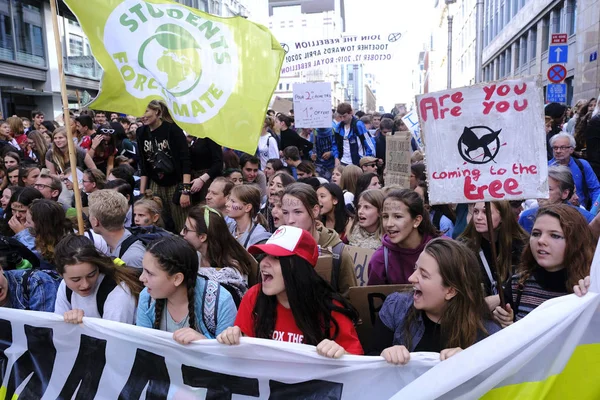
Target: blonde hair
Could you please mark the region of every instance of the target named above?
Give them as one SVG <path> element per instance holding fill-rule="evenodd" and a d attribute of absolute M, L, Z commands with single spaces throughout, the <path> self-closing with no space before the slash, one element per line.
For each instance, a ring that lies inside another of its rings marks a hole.
<path fill-rule="evenodd" d="M 340 184 L 340 188 L 354 194 L 357 188 L 357 181 L 359 177 L 364 173 L 361 168 L 355 165 L 348 165 L 343 168 Z"/>
<path fill-rule="evenodd" d="M 19 135 L 24 134 L 24 128 L 23 121 L 18 117 L 10 117 L 6 120 L 9 125 L 9 126 L 15 137 Z"/>
<path fill-rule="evenodd" d="M 129 209 L 129 205 L 127 199 L 120 193 L 116 191 L 108 189 L 94 191 L 88 195 L 89 211 L 90 217 L 95 217 L 103 227 L 109 231 L 115 231 L 123 228 L 126 216 Z"/>
<path fill-rule="evenodd" d="M 152 190 L 146 190 L 144 193 L 143 198 L 139 200 L 134 203 L 134 207 L 144 207 L 149 213 L 153 217 L 157 215 L 159 216 L 159 218 L 155 225 L 160 227 L 164 227 L 164 223 L 162 218 L 163 203 L 161 197 L 155 196 Z"/>
<path fill-rule="evenodd" d="M 57 146 L 53 145 L 52 148 L 52 161 L 56 166 L 60 174 L 61 170 L 64 173 L 66 165 L 68 164 L 68 160 L 66 159 L 68 155 L 62 152 Z M 66 129 L 65 127 L 58 127 L 52 135 L 52 142 L 54 145 L 54 138 L 59 134 L 63 136 L 68 139 Z"/>
<path fill-rule="evenodd" d="M 147 108 L 157 112 L 157 117 L 161 119 L 170 123 L 173 123 L 173 120 L 168 109 L 167 105 L 164 101 L 160 100 L 151 100 L 147 106 Z"/>
<path fill-rule="evenodd" d="M 35 130 L 28 132 L 27 136 L 35 143 L 36 149 L 34 152 L 38 158 L 40 166 L 45 166 L 45 157 L 48 150 L 48 145 L 47 145 L 43 136 L 39 131 Z"/>

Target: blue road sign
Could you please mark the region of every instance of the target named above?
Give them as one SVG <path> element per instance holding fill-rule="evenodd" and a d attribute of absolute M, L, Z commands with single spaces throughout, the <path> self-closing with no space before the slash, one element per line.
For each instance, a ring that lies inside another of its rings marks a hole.
<path fill-rule="evenodd" d="M 596 60 L 597 60 L 598 55 L 599 54 L 595 51 L 590 54 L 589 61 L 592 62 Z"/>
<path fill-rule="evenodd" d="M 549 45 L 548 62 L 550 64 L 559 64 L 568 62 L 568 45 Z"/>
<path fill-rule="evenodd" d="M 567 84 L 550 84 L 547 86 L 547 90 L 546 101 L 549 103 L 555 102 L 558 103 L 566 103 L 567 99 L 566 100 L 567 94 Z"/>

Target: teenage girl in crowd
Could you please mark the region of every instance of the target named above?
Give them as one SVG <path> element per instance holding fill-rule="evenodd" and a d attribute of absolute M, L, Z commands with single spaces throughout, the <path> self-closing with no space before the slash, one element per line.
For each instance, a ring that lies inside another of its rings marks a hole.
<path fill-rule="evenodd" d="M 539 210 L 527 245 L 523 253 L 517 274 L 512 277 L 510 284 L 505 290 L 506 308 L 500 307 L 498 296 L 493 296 L 494 316 L 503 327 L 521 319 L 547 300 L 576 292 L 579 286 L 584 287 L 583 280 L 589 285 L 590 268 L 596 247 L 596 241 L 583 216 L 572 206 L 562 204 L 545 206 Z M 582 294 L 581 288 L 578 295 Z"/>
<path fill-rule="evenodd" d="M 250 277 L 254 283 L 258 277 L 252 276 L 252 266 L 256 263 L 244 247 L 236 241 L 229 231 L 224 219 L 218 211 L 206 206 L 194 206 L 189 212 L 181 235 L 200 255 L 200 265 L 199 274 L 207 278 L 218 282 L 230 291 L 237 306 L 248 289 L 248 282 Z"/>
<path fill-rule="evenodd" d="M 31 187 L 24 187 L 21 191 L 16 191 L 11 195 L 10 205 L 12 216 L 8 221 L 8 225 L 16 236 L 15 238 L 21 241 L 19 233 L 26 235 L 23 232 L 26 222 L 26 216 L 29 209 L 34 200 L 43 198 L 43 195 L 38 190 Z"/>
<path fill-rule="evenodd" d="M 354 213 L 353 204 L 356 191 L 357 187 L 357 182 L 359 178 L 363 173 L 362 169 L 360 167 L 353 165 L 348 165 L 344 167 L 342 174 L 341 180 L 339 185 L 343 192 L 345 203 L 351 212 Z"/>
<path fill-rule="evenodd" d="M 382 240 L 382 245 L 373 255 L 369 264 L 369 274 L 368 285 L 403 284 L 409 283 L 408 279 L 413 272 L 415 263 L 428 242 L 439 236 L 440 232 L 434 228 L 424 207 L 422 199 L 413 190 L 403 189 L 390 191 L 384 200 L 382 216 L 383 226 L 387 233 Z"/>
<path fill-rule="evenodd" d="M 527 233 L 518 225 L 508 201 L 491 202 L 492 208 L 492 224 L 497 257 L 496 268 L 493 268 L 490 239 L 488 231 L 485 207 L 485 203 L 481 202 L 473 205 L 471 219 L 459 240 L 463 241 L 478 256 L 481 270 L 486 297 L 498 294 L 498 277 L 496 271 L 500 270 L 500 281 L 502 285 L 514 274 L 513 267 L 519 264 L 520 257 L 528 237 Z"/>
<path fill-rule="evenodd" d="M 253 337 L 313 345 L 317 346 L 317 352 L 324 357 L 338 358 L 347 353 L 359 355 L 363 353 L 354 325 L 358 319 L 358 313 L 349 303 L 315 272 L 314 267 L 316 265 L 319 253 L 317 244 L 310 233 L 296 227 L 282 226 L 266 244 L 253 246 L 249 249 L 252 254 L 266 253 L 266 257 L 260 263 L 262 282 L 252 287 L 242 300 L 234 326 L 229 328 L 216 338 L 221 343 L 231 345 L 239 344 L 241 335 Z"/>
<path fill-rule="evenodd" d="M 337 233 L 332 229 L 327 228 L 318 222 L 320 208 L 317 195 L 314 189 L 307 184 L 301 183 L 294 183 L 286 187 L 282 200 L 282 204 L 283 224 L 293 226 L 309 231 L 321 249 L 330 248 L 335 252 L 335 248 L 339 250 L 335 256 L 340 258 L 339 269 L 333 264 L 330 282 L 331 286 L 343 296 L 346 297 L 351 286 L 357 286 L 356 276 L 354 270 L 354 264 L 349 253 L 342 251 L 341 239 Z"/>
<path fill-rule="evenodd" d="M 162 200 L 157 196 L 153 195 L 152 191 L 148 190 L 144 193 L 143 198 L 135 202 L 133 210 L 134 226 L 146 227 L 151 226 L 156 226 L 164 228 L 164 224 L 161 215 L 163 207 L 162 206 Z"/>
<path fill-rule="evenodd" d="M 55 130 L 53 134 L 53 145 L 48 150 L 45 157 L 46 166 L 52 175 L 64 175 L 67 168 L 70 168 L 70 163 L 68 151 L 68 146 L 66 128 L 62 127 Z M 86 151 L 76 146 L 75 146 L 77 165 L 76 167 L 82 170 L 89 169 L 96 169 L 95 165 L 90 155 L 86 153 Z"/>
<path fill-rule="evenodd" d="M 9 152 L 4 155 L 4 164 L 5 168 L 16 167 L 20 166 L 21 162 L 21 159 L 19 155 L 15 152 Z"/>
<path fill-rule="evenodd" d="M 147 287 L 141 292 L 138 305 L 136 325 L 174 333 L 174 339 L 180 343 L 187 344 L 193 341 L 206 338 L 214 338 L 234 322 L 236 314 L 236 306 L 229 292 L 217 283 L 198 275 L 199 263 L 197 253 L 183 238 L 173 235 L 156 240 L 149 245 L 143 261 L 143 272 L 139 279 Z M 205 298 L 209 294 L 211 299 Z"/>
<path fill-rule="evenodd" d="M 26 165 L 22 166 L 19 170 L 19 186 L 28 186 L 32 187 L 35 183 L 41 172 L 39 168 L 35 165 Z"/>
<path fill-rule="evenodd" d="M 20 170 L 19 166 L 14 166 L 7 168 L 6 176 L 8 181 L 8 185 L 15 186 L 22 186 L 21 182 L 19 180 L 20 174 Z"/>
<path fill-rule="evenodd" d="M 44 199 L 38 199 L 33 201 L 26 214 L 26 220 L 24 224 L 20 224 L 14 223 L 13 225 L 16 235 L 14 237 L 31 250 L 35 252 L 42 262 L 42 269 L 56 269 L 53 265 L 55 247 L 64 237 L 73 232 L 73 227 L 70 221 L 66 217 L 63 207 L 56 201 Z"/>
<path fill-rule="evenodd" d="M 383 185 L 382 185 L 379 177 L 376 173 L 368 172 L 369 173 L 364 173 L 358 178 L 352 206 L 352 210 L 354 210 L 354 215 L 357 211 L 358 207 L 358 199 L 363 191 L 370 189 L 381 189 Z"/>
<path fill-rule="evenodd" d="M 345 166 L 340 164 L 340 165 L 334 168 L 332 173 L 331 182 L 341 187 L 341 180 L 343 171 L 345 167 Z"/>
<path fill-rule="evenodd" d="M 417 187 L 419 182 L 426 181 L 426 167 L 424 163 L 415 163 L 411 165 L 411 172 L 409 180 L 411 190 L 413 190 Z"/>
<path fill-rule="evenodd" d="M 374 329 L 372 349 L 372 354 L 380 354 L 391 364 L 406 364 L 410 358 L 410 352 L 439 352 L 442 361 L 450 357 L 499 330 L 499 326 L 492 321 L 492 315 L 485 303 L 481 289 L 481 279 L 475 255 L 464 244 L 439 238 L 429 242 L 419 256 L 409 280 L 415 291 L 411 293 L 393 293 L 387 297 L 382 307 Z"/>
<path fill-rule="evenodd" d="M 382 241 L 383 231 L 381 219 L 381 215 L 385 196 L 381 190 L 377 189 L 369 189 L 361 193 L 358 198 L 357 209 L 357 215 L 348 226 L 347 234 L 349 245 L 375 250 L 381 247 Z"/>
<path fill-rule="evenodd" d="M 321 185 L 317 190 L 317 194 L 320 208 L 320 217 L 321 221 L 327 228 L 332 229 L 339 235 L 341 240 L 346 242 L 346 229 L 349 218 L 345 205 L 342 191 L 337 185 L 330 183 Z"/>
<path fill-rule="evenodd" d="M 252 245 L 268 239 L 271 234 L 265 230 L 266 222 L 264 216 L 259 213 L 261 197 L 259 189 L 252 185 L 240 185 L 233 188 L 227 201 L 227 215 L 235 221 L 229 227 L 231 233 L 242 246 L 247 249 Z"/>
<path fill-rule="evenodd" d="M 435 228 L 441 232 L 447 237 L 452 238 L 456 218 L 454 212 L 448 204 L 436 205 L 431 206 L 429 203 L 428 190 L 427 183 L 423 181 L 420 181 L 414 191 L 423 199 L 426 209 L 428 209 L 430 218 Z"/>
<path fill-rule="evenodd" d="M 269 232 L 274 232 L 275 228 L 272 212 L 274 205 L 281 202 L 281 197 L 285 188 L 290 184 L 295 182 L 294 178 L 286 172 L 280 171 L 272 175 L 273 176 L 269 179 L 268 190 L 268 196 L 266 205 L 261 211 L 267 220 Z"/>
<path fill-rule="evenodd" d="M 55 264 L 58 272 L 63 278 L 58 290 L 54 313 L 64 316 L 65 322 L 77 324 L 81 323 L 84 316 L 104 319 L 131 324 L 135 324 L 136 306 L 138 296 L 142 288 L 135 272 L 123 265 L 118 265 L 110 258 L 100 253 L 89 239 L 85 236 L 70 234 L 57 245 L 55 253 Z"/>
<path fill-rule="evenodd" d="M 223 172 L 223 176 L 231 181 L 235 186 L 242 185 L 243 185 L 243 178 L 242 171 L 239 169 L 233 169 L 229 168 L 231 169 L 227 169 Z"/>
<path fill-rule="evenodd" d="M 46 143 L 43 135 L 38 131 L 31 131 L 27 133 L 28 139 L 28 144 L 30 148 L 29 158 L 35 162 L 39 165 L 45 167 L 45 156 L 48 150 L 48 147 Z"/>

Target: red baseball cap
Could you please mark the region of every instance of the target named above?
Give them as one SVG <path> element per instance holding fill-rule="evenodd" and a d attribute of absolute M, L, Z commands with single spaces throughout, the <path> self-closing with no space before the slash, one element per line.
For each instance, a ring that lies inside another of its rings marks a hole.
<path fill-rule="evenodd" d="M 316 265 L 319 255 L 318 246 L 315 240 L 309 232 L 299 228 L 291 226 L 281 226 L 272 235 L 265 244 L 255 245 L 251 246 L 248 250 L 250 254 L 257 254 L 264 253 L 270 255 L 279 257 L 296 255 L 308 261 L 312 266 Z"/>

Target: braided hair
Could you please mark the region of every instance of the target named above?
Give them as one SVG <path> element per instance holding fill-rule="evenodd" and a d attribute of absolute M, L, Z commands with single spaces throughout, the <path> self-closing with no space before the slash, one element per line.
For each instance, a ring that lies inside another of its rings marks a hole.
<path fill-rule="evenodd" d="M 195 306 L 195 291 L 197 276 L 199 265 L 198 257 L 195 250 L 181 237 L 173 235 L 169 235 L 156 240 L 149 245 L 147 250 L 151 255 L 155 257 L 162 269 L 170 276 L 179 273 L 183 274 L 184 279 L 183 282 L 187 289 L 189 320 L 189 327 L 198 331 Z M 154 329 L 160 329 L 160 323 L 167 299 L 156 299 Z"/>

